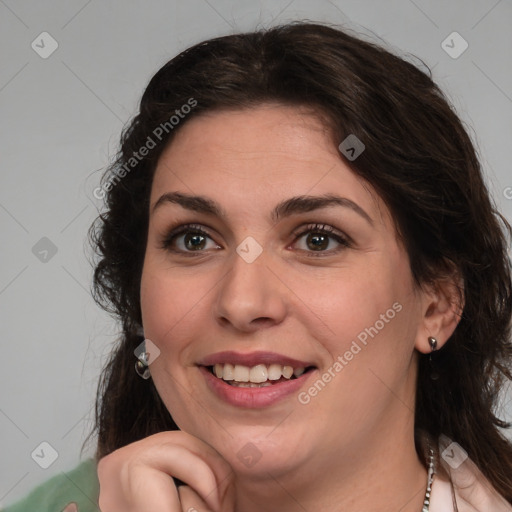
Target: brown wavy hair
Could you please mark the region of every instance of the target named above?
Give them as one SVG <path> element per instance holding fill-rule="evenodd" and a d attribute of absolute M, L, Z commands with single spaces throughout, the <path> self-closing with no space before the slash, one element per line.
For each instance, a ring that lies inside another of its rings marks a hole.
<path fill-rule="evenodd" d="M 418 286 L 430 285 L 455 270 L 463 278 L 463 309 L 460 321 L 449 341 L 432 356 L 440 378 L 431 381 L 427 355 L 419 358 L 414 426 L 437 438 L 442 433 L 460 444 L 501 495 L 512 505 L 512 445 L 499 429 L 512 427 L 497 416 L 498 399 L 507 380 L 511 380 L 512 346 L 510 336 L 512 310 L 510 261 L 507 254 L 507 239 L 512 233 L 510 225 L 498 212 L 488 193 L 472 141 L 451 105 L 427 72 L 383 47 L 326 24 L 296 22 L 258 31 L 216 38 L 194 45 L 165 64 L 151 79 L 141 99 L 139 112 L 123 131 L 119 153 L 104 175 L 105 208 L 88 232 L 96 255 L 93 285 L 94 300 L 120 320 L 122 331 L 98 384 L 94 431 L 98 436 L 96 460 L 123 446 L 160 431 L 178 429 L 151 380 L 142 380 L 134 370 L 134 349 L 142 342 L 136 331 L 141 322 L 139 289 L 147 235 L 150 189 L 155 168 L 162 151 L 187 121 L 202 113 L 225 109 L 242 109 L 268 102 L 311 108 L 322 116 L 336 146 L 351 133 L 365 143 L 366 149 L 354 162 L 346 161 L 352 170 L 373 186 L 390 209 L 409 258 L 413 278 Z M 193 97 L 198 104 L 165 135 L 148 153 L 134 164 L 133 158 L 152 133 Z"/>

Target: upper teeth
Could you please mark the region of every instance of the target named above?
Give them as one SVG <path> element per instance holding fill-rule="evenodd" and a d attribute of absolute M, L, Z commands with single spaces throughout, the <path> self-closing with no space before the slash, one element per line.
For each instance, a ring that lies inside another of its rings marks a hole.
<path fill-rule="evenodd" d="M 288 379 L 294 374 L 297 378 L 305 372 L 305 367 L 294 368 L 290 366 L 283 366 L 279 364 L 272 364 L 268 366 L 263 364 L 259 364 L 253 367 L 249 367 L 241 365 L 234 365 L 228 363 L 224 364 L 214 364 L 214 372 L 217 377 L 227 381 L 262 383 L 268 380 L 279 380 L 282 376 Z"/>

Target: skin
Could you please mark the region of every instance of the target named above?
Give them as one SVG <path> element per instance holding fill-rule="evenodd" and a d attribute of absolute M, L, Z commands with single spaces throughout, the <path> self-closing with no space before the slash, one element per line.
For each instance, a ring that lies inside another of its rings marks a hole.
<path fill-rule="evenodd" d="M 321 121 L 306 110 L 268 103 L 249 110 L 215 112 L 186 121 L 159 160 L 151 190 L 148 238 L 141 283 L 141 306 L 145 336 L 159 347 L 160 354 L 149 367 L 155 386 L 180 429 L 213 448 L 234 471 L 231 477 L 237 512 L 310 510 L 399 511 L 421 511 L 427 476 L 414 447 L 414 400 L 418 356 L 429 351 L 428 336 L 436 337 L 439 349 L 453 333 L 458 319 L 453 281 L 442 281 L 436 288 L 420 289 L 413 283 L 408 257 L 398 238 L 389 210 L 370 185 L 351 172 Z M 196 363 L 209 354 L 226 350 L 246 352 L 266 349 L 316 364 L 317 376 L 309 380 L 308 387 L 350 348 L 357 335 L 377 322 L 397 302 L 403 308 L 365 345 L 307 405 L 300 404 L 295 394 L 270 407 L 251 410 L 235 407 L 220 400 L 207 385 Z M 373 224 L 350 208 L 337 206 L 272 220 L 267 217 L 276 204 L 293 196 L 335 194 L 350 199 L 367 213 Z M 190 211 L 169 201 L 152 210 L 159 197 L 170 192 L 207 196 L 226 211 L 226 218 Z M 329 225 L 353 240 L 347 248 L 332 237 L 321 255 L 306 235 L 292 235 L 295 229 L 316 223 Z M 198 224 L 209 233 L 199 251 L 181 233 L 174 242 L 175 253 L 161 245 L 170 228 L 188 223 Z M 235 250 L 247 236 L 252 236 L 264 251 L 249 264 Z M 247 468 L 236 455 L 250 441 L 262 455 L 257 464 Z"/>

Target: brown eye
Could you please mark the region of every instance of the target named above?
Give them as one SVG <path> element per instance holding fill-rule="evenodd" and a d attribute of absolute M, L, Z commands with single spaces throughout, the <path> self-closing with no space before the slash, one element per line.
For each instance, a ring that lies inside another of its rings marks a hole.
<path fill-rule="evenodd" d="M 208 233 L 199 226 L 191 225 L 187 225 L 185 226 L 181 226 L 170 231 L 164 238 L 161 243 L 161 248 L 167 250 L 174 252 L 186 253 L 189 252 L 203 252 L 207 249 L 208 241 L 213 241 Z M 215 242 L 213 248 L 220 248 Z"/>
<path fill-rule="evenodd" d="M 325 254 L 329 255 L 338 252 L 344 248 L 350 247 L 351 245 L 348 239 L 339 232 L 330 226 L 315 224 L 307 226 L 305 230 L 295 234 L 298 240 L 306 235 L 305 242 L 305 247 L 299 248 L 302 251 L 319 253 L 310 255 L 314 256 Z M 328 250 L 327 250 L 332 244 L 332 240 L 339 246 Z"/>
<path fill-rule="evenodd" d="M 190 250 L 203 249 L 205 245 L 206 238 L 203 234 L 193 233 L 190 232 L 185 234 L 183 241 L 186 248 Z"/>
<path fill-rule="evenodd" d="M 326 235 L 322 234 L 314 233 L 308 233 L 306 240 L 306 243 L 310 249 L 315 250 L 326 250 L 329 245 L 330 237 Z"/>

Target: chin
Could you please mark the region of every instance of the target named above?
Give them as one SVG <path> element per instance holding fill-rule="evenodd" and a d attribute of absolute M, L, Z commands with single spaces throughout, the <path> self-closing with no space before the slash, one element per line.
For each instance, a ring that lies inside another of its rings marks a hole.
<path fill-rule="evenodd" d="M 289 435 L 284 435 L 279 438 L 273 438 L 272 429 L 268 427 L 252 427 L 243 433 L 230 431 L 233 437 L 221 442 L 218 446 L 212 445 L 229 463 L 237 474 L 255 476 L 259 474 L 267 478 L 269 473 L 273 475 L 289 471 L 301 464 L 302 457 L 297 445 Z M 305 454 L 303 459 L 307 460 Z"/>

